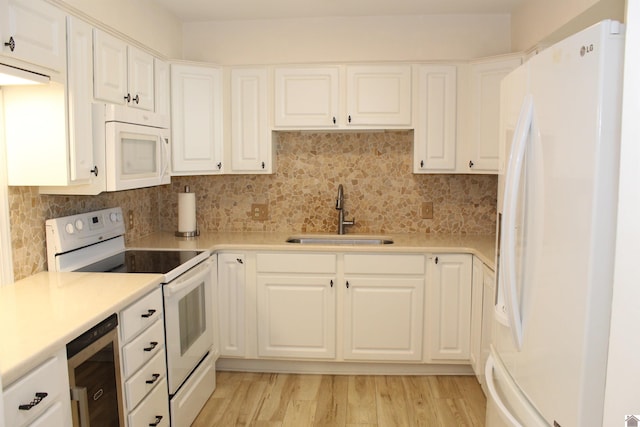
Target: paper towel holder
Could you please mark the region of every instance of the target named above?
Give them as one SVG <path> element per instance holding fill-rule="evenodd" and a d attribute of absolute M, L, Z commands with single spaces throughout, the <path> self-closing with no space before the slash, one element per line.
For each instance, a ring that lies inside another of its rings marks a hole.
<path fill-rule="evenodd" d="M 200 235 L 200 231 L 198 227 L 196 221 L 196 230 L 194 231 L 183 231 L 185 232 L 180 231 L 176 231 L 175 234 L 176 237 L 190 238 L 199 236 Z M 185 186 L 185 192 L 189 194 L 190 190 L 189 185 Z"/>

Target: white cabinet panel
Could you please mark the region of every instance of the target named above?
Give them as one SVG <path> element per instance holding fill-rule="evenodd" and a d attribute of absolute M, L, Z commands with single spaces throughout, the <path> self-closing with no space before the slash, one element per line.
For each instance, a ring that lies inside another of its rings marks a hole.
<path fill-rule="evenodd" d="M 394 277 L 382 278 L 358 276 L 346 276 L 345 288 L 344 341 L 345 339 L 344 358 L 355 360 L 382 360 L 386 361 L 403 360 L 420 360 L 422 356 L 424 278 L 412 278 Z"/>
<path fill-rule="evenodd" d="M 298 275 L 276 276 L 259 274 L 257 280 L 258 324 L 258 356 L 309 358 L 334 358 L 336 341 L 336 298 L 335 277 L 322 277 L 307 275 Z"/>
<path fill-rule="evenodd" d="M 347 92 L 346 103 L 347 125 L 411 126 L 411 67 L 407 65 L 390 65 L 388 66 L 346 66 L 346 88 Z"/>
<path fill-rule="evenodd" d="M 484 265 L 480 259 L 474 257 L 472 267 L 471 312 L 470 347 L 469 359 L 476 376 L 480 379 L 484 369 L 481 360 L 482 325 L 483 313 L 483 296 L 484 274 Z"/>
<path fill-rule="evenodd" d="M 126 97 L 128 93 L 127 50 L 127 46 L 125 42 L 110 35 L 98 29 L 94 29 L 94 95 L 96 99 L 115 104 L 121 105 L 125 105 L 127 101 Z"/>
<path fill-rule="evenodd" d="M 431 359 L 469 360 L 470 333 L 472 256 L 464 254 L 434 254 L 430 266 L 431 270 L 429 284 L 429 309 L 428 322 L 430 333 L 429 351 Z"/>
<path fill-rule="evenodd" d="M 210 174 L 218 174 L 223 172 L 222 90 L 221 70 L 217 68 L 177 64 L 171 64 L 171 118 L 172 140 L 172 174 L 177 175 Z"/>
<path fill-rule="evenodd" d="M 155 93 L 154 82 L 154 60 L 153 56 L 134 47 L 128 45 L 128 77 L 129 93 L 131 97 L 130 106 L 150 111 L 154 111 L 154 97 Z"/>
<path fill-rule="evenodd" d="M 257 69 L 235 69 L 231 71 L 231 171 L 240 173 L 255 172 L 272 173 L 272 151 L 271 134 L 268 121 L 268 109 L 267 70 L 263 68 Z"/>
<path fill-rule="evenodd" d="M 170 115 L 170 68 L 168 63 L 155 57 L 154 62 L 155 84 L 155 93 L 154 97 L 155 103 L 155 111 L 156 113 L 166 117 L 168 122 Z"/>
<path fill-rule="evenodd" d="M 456 167 L 456 77 L 456 66 L 442 65 L 425 65 L 417 67 L 416 74 L 417 89 L 416 112 L 416 121 L 414 139 L 414 173 L 426 173 L 436 171 L 454 171 Z"/>
<path fill-rule="evenodd" d="M 7 28 L 3 30 L 2 55 L 34 64 L 63 73 L 66 69 L 66 46 L 65 15 L 63 11 L 46 2 L 39 0 L 8 0 L 8 4 L 6 22 Z"/>
<path fill-rule="evenodd" d="M 276 127 L 303 128 L 309 127 L 324 128 L 337 127 L 339 116 L 339 67 L 325 67 L 299 68 L 276 68 L 275 73 L 275 106 L 274 123 Z"/>
<path fill-rule="evenodd" d="M 220 253 L 218 257 L 218 320 L 221 356 L 245 356 L 245 286 L 246 278 L 244 254 Z"/>

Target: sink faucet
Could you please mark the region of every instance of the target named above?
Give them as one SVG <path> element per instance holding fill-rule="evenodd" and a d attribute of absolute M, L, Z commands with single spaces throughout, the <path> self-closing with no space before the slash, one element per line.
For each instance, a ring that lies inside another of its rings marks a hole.
<path fill-rule="evenodd" d="M 336 202 L 336 208 L 339 212 L 338 219 L 338 234 L 345 234 L 344 226 L 350 226 L 355 224 L 355 219 L 349 220 L 344 220 L 344 211 L 343 207 L 344 203 L 344 198 L 343 185 L 339 183 L 338 190 L 338 194 Z"/>

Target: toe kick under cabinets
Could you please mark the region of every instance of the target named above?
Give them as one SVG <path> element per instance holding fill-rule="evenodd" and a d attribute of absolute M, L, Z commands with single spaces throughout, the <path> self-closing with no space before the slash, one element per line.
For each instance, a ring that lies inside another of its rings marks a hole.
<path fill-rule="evenodd" d="M 383 363 L 469 365 L 470 342 L 472 266 L 473 255 L 452 253 L 293 252 L 275 252 L 219 252 L 218 257 L 219 268 L 217 294 L 221 365 L 238 362 L 238 359 L 289 360 L 324 362 L 374 362 Z"/>

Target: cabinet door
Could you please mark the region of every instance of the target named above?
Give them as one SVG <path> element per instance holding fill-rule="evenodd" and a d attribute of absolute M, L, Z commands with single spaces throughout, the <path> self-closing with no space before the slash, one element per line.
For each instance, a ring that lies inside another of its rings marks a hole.
<path fill-rule="evenodd" d="M 354 360 L 382 360 L 386 361 L 405 360 L 420 360 L 422 356 L 424 278 L 411 278 L 394 276 L 382 278 L 346 275 L 344 286 L 344 358 Z"/>
<path fill-rule="evenodd" d="M 150 111 L 154 111 L 154 59 L 152 55 L 134 47 L 128 45 L 127 52 L 128 78 L 128 106 Z"/>
<path fill-rule="evenodd" d="M 470 350 L 469 357 L 472 367 L 479 380 L 484 367 L 481 363 L 481 344 L 482 336 L 483 296 L 484 264 L 479 259 L 474 257 L 472 269 L 471 310 Z"/>
<path fill-rule="evenodd" d="M 94 29 L 94 97 L 98 100 L 114 104 L 125 105 L 128 92 L 127 77 L 128 79 L 127 66 L 127 46 L 125 42 L 114 37 L 98 29 Z"/>
<path fill-rule="evenodd" d="M 471 65 L 471 101 L 469 158 L 467 163 L 469 170 L 484 173 L 491 172 L 498 173 L 499 154 L 500 85 L 501 80 L 521 63 L 521 58 L 513 58 L 489 61 Z"/>
<path fill-rule="evenodd" d="M 64 72 L 66 68 L 66 47 L 65 14 L 61 10 L 46 2 L 39 0 L 8 0 L 8 14 L 6 23 L 8 27 L 3 33 L 4 37 L 2 51 L 4 55 L 60 72 Z"/>
<path fill-rule="evenodd" d="M 411 126 L 411 67 L 407 65 L 394 65 L 390 66 L 347 66 L 346 71 L 346 80 L 347 100 L 346 105 L 347 125 L 363 125 L 407 127 Z"/>
<path fill-rule="evenodd" d="M 492 339 L 492 328 L 494 320 L 495 292 L 495 276 L 494 271 L 484 265 L 483 272 L 483 288 L 482 321 L 481 343 L 480 350 L 480 358 L 479 363 L 481 367 L 480 371 L 479 380 L 481 384 L 485 384 L 484 371 L 484 367 L 490 352 L 490 346 Z"/>
<path fill-rule="evenodd" d="M 70 182 L 75 183 L 88 181 L 100 172 L 96 167 L 94 160 L 92 137 L 92 123 L 91 106 L 93 94 L 92 26 L 74 17 L 67 17 L 68 69 L 67 75 L 68 95 L 69 149 L 69 174 Z"/>
<path fill-rule="evenodd" d="M 303 358 L 322 358 L 331 359 L 335 358 L 336 335 L 336 296 L 335 277 L 302 275 L 257 275 L 258 333 L 258 356 L 265 356 Z"/>
<path fill-rule="evenodd" d="M 224 172 L 222 161 L 223 156 L 222 109 L 222 94 L 221 71 L 215 68 L 176 64 L 171 64 L 171 96 L 172 164 L 172 174 L 179 175 L 217 174 Z"/>
<path fill-rule="evenodd" d="M 339 67 L 321 67 L 319 68 L 276 68 L 275 73 L 275 114 L 274 121 L 275 127 L 296 128 L 330 128 L 339 126 Z"/>
<path fill-rule="evenodd" d="M 456 66 L 419 66 L 416 73 L 417 87 L 417 101 L 416 122 L 414 140 L 414 173 L 441 172 L 454 172 L 456 165 Z"/>
<path fill-rule="evenodd" d="M 245 258 L 244 254 L 223 253 L 218 255 L 218 319 L 220 346 L 220 356 L 245 356 L 245 350 Z"/>
<path fill-rule="evenodd" d="M 233 69 L 231 73 L 231 118 L 232 122 L 231 137 L 231 168 L 233 172 L 261 172 L 270 173 L 272 168 L 271 132 L 269 128 L 267 114 L 267 69 Z"/>
<path fill-rule="evenodd" d="M 437 254 L 432 257 L 429 290 L 429 307 L 428 324 L 430 340 L 429 347 L 429 352 L 431 359 L 469 360 L 471 300 L 471 282 L 472 256 L 464 254 Z"/>
<path fill-rule="evenodd" d="M 167 127 L 169 127 L 170 107 L 170 69 L 168 63 L 155 57 L 154 62 L 155 88 L 154 100 L 155 104 L 155 112 L 160 115 L 167 118 Z"/>

